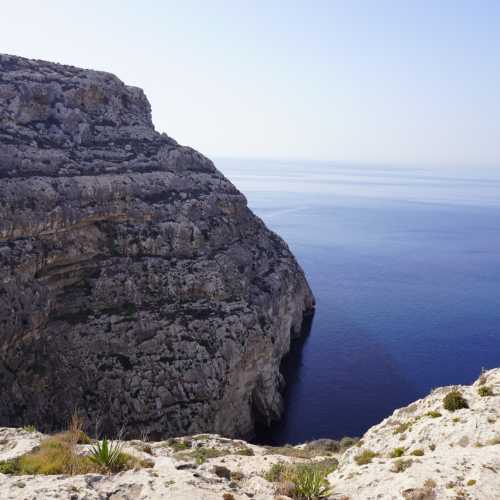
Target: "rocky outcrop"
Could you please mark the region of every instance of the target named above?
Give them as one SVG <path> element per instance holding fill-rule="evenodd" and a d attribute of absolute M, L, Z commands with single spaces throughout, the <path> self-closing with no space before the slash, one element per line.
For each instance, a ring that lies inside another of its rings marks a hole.
<path fill-rule="evenodd" d="M 346 451 L 340 460 L 338 469 L 328 477 L 339 497 L 368 500 L 383 499 L 431 500 L 436 499 L 468 499 L 495 500 L 499 498 L 500 486 L 500 368 L 485 372 L 472 386 L 458 386 L 436 388 L 430 395 L 394 412 L 391 416 L 369 430 L 362 438 L 358 445 Z M 443 400 L 452 390 L 457 390 L 467 402 L 467 408 L 450 411 L 444 408 Z"/>
<path fill-rule="evenodd" d="M 256 418 L 268 423 L 282 413 L 280 362 L 289 349 L 291 338 L 300 334 L 304 318 L 313 308 L 314 299 L 301 270 L 285 243 L 248 209 L 245 197 L 201 154 L 154 130 L 149 103 L 140 89 L 127 86 L 110 74 L 0 54 L 0 423 L 6 425 L 35 424 L 46 431 L 61 428 L 74 408 L 92 425 L 98 420 L 101 429 L 111 433 L 124 425 L 132 434 L 144 430 L 153 435 L 177 435 L 209 430 L 228 435 L 251 434 Z"/>

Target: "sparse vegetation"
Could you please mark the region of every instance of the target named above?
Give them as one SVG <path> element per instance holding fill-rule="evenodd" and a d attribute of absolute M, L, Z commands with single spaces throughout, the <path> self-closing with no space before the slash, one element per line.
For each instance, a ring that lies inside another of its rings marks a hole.
<path fill-rule="evenodd" d="M 255 454 L 252 448 L 245 446 L 235 451 L 234 454 L 245 456 L 254 456 Z"/>
<path fill-rule="evenodd" d="M 330 439 L 318 439 L 305 444 L 304 446 L 295 446 L 287 445 L 279 447 L 266 447 L 268 453 L 287 456 L 291 457 L 308 459 L 320 456 L 328 456 L 345 451 L 347 449 L 359 443 L 359 438 L 345 437 L 339 441 Z"/>
<path fill-rule="evenodd" d="M 402 434 L 404 433 L 411 428 L 411 423 L 409 420 L 408 422 L 402 423 L 399 424 L 394 431 L 394 435 L 398 434 Z"/>
<path fill-rule="evenodd" d="M 278 482 L 284 480 L 285 473 L 287 466 L 283 462 L 279 462 L 272 465 L 268 471 L 264 475 L 265 479 L 270 482 Z"/>
<path fill-rule="evenodd" d="M 355 460 L 358 465 L 365 465 L 371 463 L 373 458 L 377 456 L 377 454 L 371 450 L 364 450 L 364 451 L 357 455 L 356 454 Z"/>
<path fill-rule="evenodd" d="M 438 418 L 442 416 L 443 415 L 439 412 L 434 410 L 426 413 L 426 415 L 432 418 Z"/>
<path fill-rule="evenodd" d="M 437 485 L 437 484 L 434 480 L 429 478 L 424 483 L 424 487 L 430 489 L 434 489 Z"/>
<path fill-rule="evenodd" d="M 424 450 L 422 449 L 416 449 L 411 452 L 411 454 L 414 456 L 423 456 L 424 454 Z"/>
<path fill-rule="evenodd" d="M 92 472 L 97 472 L 97 469 L 87 457 L 76 454 L 72 445 L 60 435 L 58 435 L 42 440 L 39 447 L 32 451 L 12 460 L 2 462 L 2 472 L 10 474 L 17 474 L 21 475 L 28 474 L 76 474 Z"/>
<path fill-rule="evenodd" d="M 190 440 L 178 439 L 171 438 L 167 441 L 167 445 L 173 449 L 176 452 L 184 451 L 185 450 L 190 449 L 192 444 Z"/>
<path fill-rule="evenodd" d="M 399 447 L 393 449 L 390 455 L 391 458 L 398 458 L 404 455 L 405 449 L 400 447 Z"/>
<path fill-rule="evenodd" d="M 18 471 L 18 467 L 17 460 L 13 459 L 9 459 L 11 460 L 6 460 L 0 461 L 0 473 L 3 474 L 16 474 Z"/>
<path fill-rule="evenodd" d="M 467 481 L 467 486 L 474 486 L 476 484 L 476 480 L 472 479 L 471 479 Z"/>
<path fill-rule="evenodd" d="M 395 461 L 391 469 L 391 471 L 395 473 L 399 473 L 404 471 L 409 468 L 412 464 L 412 460 L 404 460 L 400 459 Z"/>
<path fill-rule="evenodd" d="M 37 432 L 37 430 L 35 426 L 33 425 L 27 425 L 23 427 L 23 431 L 24 430 L 27 432 L 32 433 Z"/>
<path fill-rule="evenodd" d="M 492 388 L 488 386 L 484 385 L 483 385 L 478 388 L 478 394 L 482 397 L 489 397 L 494 395 Z"/>
<path fill-rule="evenodd" d="M 206 462 L 208 459 L 217 458 L 228 454 L 228 452 L 223 450 L 218 449 L 209 447 L 199 447 L 192 450 L 193 451 L 178 453 L 176 458 L 183 459 L 194 459 L 197 464 L 200 465 Z"/>
<path fill-rule="evenodd" d="M 457 390 L 453 390 L 448 393 L 445 397 L 443 401 L 443 405 L 446 410 L 453 412 L 460 409 L 464 409 L 469 408 L 467 401 L 463 397 L 461 392 Z"/>

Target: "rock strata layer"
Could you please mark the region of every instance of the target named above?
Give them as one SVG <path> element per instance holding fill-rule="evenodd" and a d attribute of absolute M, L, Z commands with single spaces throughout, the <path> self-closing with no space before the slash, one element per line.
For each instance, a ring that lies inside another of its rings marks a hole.
<path fill-rule="evenodd" d="M 124 425 L 133 433 L 144 432 L 164 436 L 208 431 L 234 436 L 251 434 L 256 419 L 268 423 L 282 414 L 280 362 L 289 349 L 291 338 L 300 334 L 305 316 L 312 312 L 315 303 L 303 273 L 284 241 L 271 231 L 248 209 L 245 197 L 203 155 L 154 130 L 149 103 L 141 89 L 127 86 L 111 74 L 0 54 L 0 425 L 35 424 L 46 431 L 61 428 L 74 408 L 90 422 L 111 433 Z"/>

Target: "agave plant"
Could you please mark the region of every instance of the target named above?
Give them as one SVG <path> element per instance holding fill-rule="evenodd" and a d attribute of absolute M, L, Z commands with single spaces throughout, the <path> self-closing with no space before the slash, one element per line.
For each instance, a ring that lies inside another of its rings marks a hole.
<path fill-rule="evenodd" d="M 111 471 L 119 470 L 123 465 L 123 458 L 124 454 L 122 452 L 123 445 L 119 441 L 113 442 L 109 441 L 105 436 L 102 442 L 98 442 L 92 446 L 89 457 L 91 461 L 100 466 Z"/>
<path fill-rule="evenodd" d="M 302 500 L 317 500 L 327 498 L 331 493 L 331 489 L 323 471 L 318 470 L 313 467 L 304 466 L 297 469 L 292 480 L 295 485 L 294 492 L 296 498 Z"/>

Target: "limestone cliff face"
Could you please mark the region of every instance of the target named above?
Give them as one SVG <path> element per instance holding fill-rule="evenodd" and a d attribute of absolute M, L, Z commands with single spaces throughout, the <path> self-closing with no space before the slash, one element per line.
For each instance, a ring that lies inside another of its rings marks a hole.
<path fill-rule="evenodd" d="M 280 362 L 289 348 L 291 337 L 300 334 L 304 316 L 312 311 L 314 300 L 303 273 L 286 244 L 247 208 L 245 197 L 202 155 L 153 130 L 149 103 L 140 89 L 127 86 L 113 75 L 0 54 L 0 426 L 33 423 L 48 431 L 62 426 L 73 408 L 111 432 L 125 424 L 130 431 L 169 435 L 209 431 L 230 435 L 251 434 L 255 418 L 268 422 L 282 414 Z"/>

